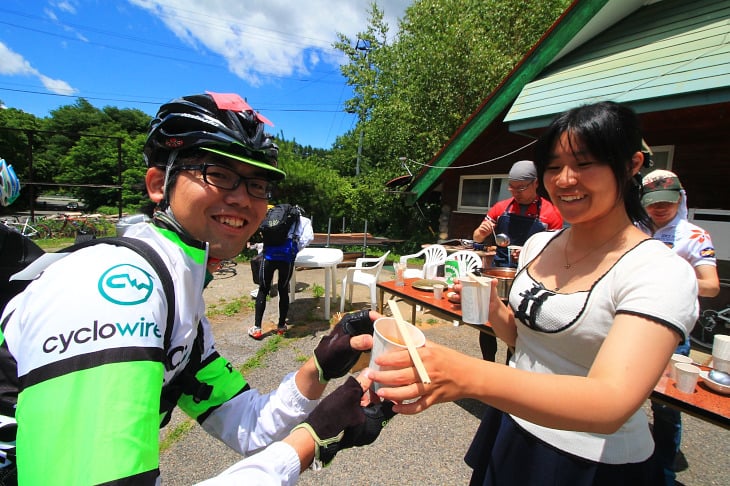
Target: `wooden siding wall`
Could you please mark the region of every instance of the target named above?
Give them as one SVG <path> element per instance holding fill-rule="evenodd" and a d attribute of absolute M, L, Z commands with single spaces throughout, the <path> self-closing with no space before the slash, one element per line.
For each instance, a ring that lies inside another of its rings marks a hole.
<path fill-rule="evenodd" d="M 674 145 L 675 150 L 672 169 L 679 177 L 687 192 L 688 206 L 692 208 L 730 210 L 730 103 L 721 104 L 641 115 L 642 126 L 648 145 Z"/>
<path fill-rule="evenodd" d="M 533 158 L 533 145 L 496 161 L 472 167 L 446 170 L 441 179 L 443 183 L 442 200 L 442 205 L 448 205 L 451 209 L 449 224 L 448 238 L 462 238 L 471 239 L 473 231 L 479 224 L 484 214 L 461 213 L 457 211 L 460 177 L 465 175 L 500 174 L 508 173 L 513 163 L 520 160 Z M 458 160 L 452 167 L 468 166 L 512 152 L 530 143 L 535 138 L 530 138 L 509 132 L 505 124 L 499 123 L 494 123 L 481 134 L 474 143 L 467 148 Z"/>

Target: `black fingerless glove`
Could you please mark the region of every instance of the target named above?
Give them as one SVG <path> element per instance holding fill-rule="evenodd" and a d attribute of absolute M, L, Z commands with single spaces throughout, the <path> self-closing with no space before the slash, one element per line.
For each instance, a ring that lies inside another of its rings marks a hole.
<path fill-rule="evenodd" d="M 363 393 L 360 384 L 351 376 L 347 381 L 324 399 L 312 412 L 306 421 L 294 428 L 305 428 L 312 436 L 315 442 L 315 465 L 327 466 L 334 458 L 337 452 L 350 447 L 367 445 L 375 441 L 382 429 L 395 414 L 392 409 L 393 403 L 387 402 L 361 407 L 360 402 Z"/>
<path fill-rule="evenodd" d="M 361 351 L 354 350 L 350 345 L 350 338 L 357 335 L 366 334 L 373 335 L 373 323 L 369 316 L 369 308 L 345 315 L 336 325 L 328 336 L 324 336 L 314 351 L 315 363 L 318 369 L 320 383 L 325 383 L 331 379 L 344 376 L 355 364 L 361 355 Z"/>

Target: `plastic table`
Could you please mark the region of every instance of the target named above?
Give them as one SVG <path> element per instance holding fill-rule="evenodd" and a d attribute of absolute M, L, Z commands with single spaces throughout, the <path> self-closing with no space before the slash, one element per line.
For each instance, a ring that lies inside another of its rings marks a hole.
<path fill-rule="evenodd" d="M 296 268 L 300 267 L 313 268 L 324 268 L 325 272 L 325 299 L 324 318 L 329 321 L 331 299 L 336 301 L 336 285 L 335 285 L 337 265 L 344 260 L 344 255 L 341 250 L 332 248 L 305 248 L 297 254 L 294 264 L 295 270 L 292 274 L 290 285 L 290 301 L 295 301 L 296 277 Z"/>

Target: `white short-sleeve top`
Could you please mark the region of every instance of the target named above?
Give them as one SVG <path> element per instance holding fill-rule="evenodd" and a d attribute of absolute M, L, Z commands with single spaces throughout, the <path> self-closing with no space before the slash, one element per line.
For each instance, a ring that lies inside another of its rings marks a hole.
<path fill-rule="evenodd" d="M 547 289 L 530 275 L 528 264 L 560 233 L 546 232 L 532 236 L 522 249 L 521 264 L 510 291 L 509 303 L 516 316 L 517 330 L 516 350 L 511 364 L 517 368 L 541 373 L 586 376 L 617 314 L 624 313 L 642 316 L 673 329 L 684 339 L 690 332 L 697 318 L 698 309 L 696 276 L 690 265 L 659 241 L 648 239 L 640 243 L 626 253 L 586 291 L 559 293 Z M 518 424 L 540 439 L 568 453 L 597 462 L 616 464 L 641 462 L 651 456 L 654 447 L 645 413 L 639 408 L 617 433 L 611 435 L 550 429 L 513 416 Z"/>

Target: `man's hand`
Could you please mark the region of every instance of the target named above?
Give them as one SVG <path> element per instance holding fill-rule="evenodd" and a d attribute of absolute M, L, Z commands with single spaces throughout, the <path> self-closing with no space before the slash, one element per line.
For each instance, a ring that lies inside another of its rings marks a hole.
<path fill-rule="evenodd" d="M 367 309 L 345 315 L 329 334 L 323 338 L 314 350 L 315 363 L 319 372 L 319 383 L 324 383 L 333 378 L 344 376 L 358 360 L 362 351 L 369 349 L 372 345 L 371 339 L 358 338 L 358 336 L 366 335 L 373 336 L 373 321 L 381 316 Z"/>
<path fill-rule="evenodd" d="M 365 407 L 361 406 L 361 401 L 363 397 L 363 386 L 351 376 L 345 383 L 329 395 L 314 409 L 305 422 L 297 426 L 294 430 L 302 428 L 307 430 L 311 434 L 315 444 L 315 459 L 325 466 L 331 462 L 339 450 L 355 446 L 362 446 L 372 443 L 378 437 L 381 430 L 395 414 L 392 409 L 392 402 L 386 402 L 371 404 Z"/>
<path fill-rule="evenodd" d="M 485 217 L 479 226 L 474 230 L 473 235 L 473 240 L 479 243 L 483 242 L 489 235 L 493 230 L 495 224 L 492 220 L 487 217 Z"/>

